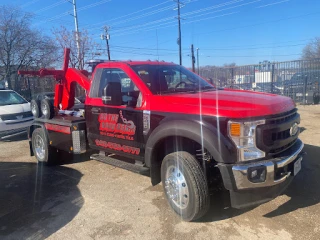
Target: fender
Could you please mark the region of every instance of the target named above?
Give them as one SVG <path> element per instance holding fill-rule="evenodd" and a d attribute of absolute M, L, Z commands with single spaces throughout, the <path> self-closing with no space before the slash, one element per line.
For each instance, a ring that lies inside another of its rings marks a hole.
<path fill-rule="evenodd" d="M 145 162 L 146 166 L 150 168 L 150 174 L 152 181 L 153 185 L 157 184 L 158 174 L 157 167 L 158 169 L 159 165 L 153 157 L 154 152 L 154 148 L 158 142 L 167 137 L 174 136 L 178 136 L 183 137 L 194 140 L 208 150 L 211 155 L 217 162 L 222 163 L 232 163 L 236 161 L 237 152 L 230 140 L 229 140 L 219 132 L 215 126 L 207 124 L 203 122 L 198 121 L 178 120 L 168 120 L 159 125 L 150 135 L 146 144 L 145 157 Z"/>

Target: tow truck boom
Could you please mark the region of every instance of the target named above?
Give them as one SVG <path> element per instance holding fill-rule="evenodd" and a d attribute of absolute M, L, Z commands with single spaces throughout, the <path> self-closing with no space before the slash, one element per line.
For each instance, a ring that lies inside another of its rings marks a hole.
<path fill-rule="evenodd" d="M 52 76 L 57 82 L 55 86 L 55 92 L 54 107 L 59 109 L 66 110 L 71 108 L 74 104 L 75 91 L 76 83 L 78 83 L 81 87 L 87 91 L 90 87 L 91 82 L 87 75 L 89 75 L 87 71 L 68 67 L 70 58 L 70 49 L 65 47 L 64 52 L 64 59 L 63 63 L 62 70 L 57 70 L 47 69 L 43 68 L 38 71 L 20 70 L 18 72 L 19 75 L 39 76 L 39 77 Z"/>

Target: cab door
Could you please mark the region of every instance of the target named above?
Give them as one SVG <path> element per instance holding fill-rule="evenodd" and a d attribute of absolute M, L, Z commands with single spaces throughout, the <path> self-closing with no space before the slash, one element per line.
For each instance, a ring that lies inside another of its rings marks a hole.
<path fill-rule="evenodd" d="M 140 160 L 143 159 L 145 148 L 143 129 L 143 116 L 147 111 L 141 107 L 141 102 L 142 94 L 136 85 L 126 72 L 120 68 L 105 68 L 101 67 L 96 69 L 90 92 L 86 104 L 87 135 L 90 147 L 102 151 Z M 102 100 L 104 94 L 104 90 L 108 83 L 113 83 L 121 83 L 121 90 L 122 104 L 116 105 L 104 104 Z"/>

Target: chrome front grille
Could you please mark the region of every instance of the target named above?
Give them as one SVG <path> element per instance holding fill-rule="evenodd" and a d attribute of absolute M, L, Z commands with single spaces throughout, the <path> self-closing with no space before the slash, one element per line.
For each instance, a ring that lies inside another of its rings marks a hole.
<path fill-rule="evenodd" d="M 3 121 L 16 120 L 21 120 L 25 118 L 28 118 L 33 117 L 32 112 L 30 111 L 21 113 L 9 114 L 4 114 L 0 116 Z"/>
<path fill-rule="evenodd" d="M 295 108 L 293 110 L 266 120 L 266 124 L 257 127 L 257 145 L 259 148 L 267 153 L 267 155 L 272 156 L 282 152 L 289 148 L 295 143 L 298 138 L 299 132 L 293 136 L 290 135 L 290 129 L 294 123 L 300 123 L 300 116 Z"/>

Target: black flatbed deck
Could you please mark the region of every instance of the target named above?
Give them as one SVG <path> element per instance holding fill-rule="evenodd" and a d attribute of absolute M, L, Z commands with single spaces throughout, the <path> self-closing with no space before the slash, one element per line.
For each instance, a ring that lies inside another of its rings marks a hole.
<path fill-rule="evenodd" d="M 58 114 L 60 115 L 55 116 L 51 119 L 45 119 L 44 117 L 36 118 L 35 117 L 35 121 L 44 123 L 48 123 L 60 125 L 65 126 L 71 126 L 75 124 L 85 123 L 85 118 L 83 117 L 79 117 L 67 115 L 62 115 Z"/>

